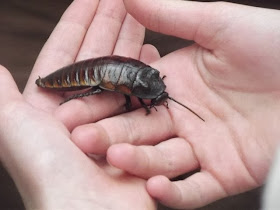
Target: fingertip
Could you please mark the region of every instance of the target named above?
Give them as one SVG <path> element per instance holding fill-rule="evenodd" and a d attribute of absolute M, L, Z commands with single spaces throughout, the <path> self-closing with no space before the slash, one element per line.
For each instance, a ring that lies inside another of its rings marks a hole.
<path fill-rule="evenodd" d="M 204 172 L 199 172 L 192 175 L 184 180 L 176 181 L 171 181 L 167 178 L 163 176 L 156 176 L 149 179 L 146 187 L 149 194 L 154 198 L 158 200 L 165 205 L 173 208 L 184 209 L 189 209 L 198 208 L 208 204 L 227 195 L 222 187 L 219 182 L 209 174 Z"/>
<path fill-rule="evenodd" d="M 143 45 L 143 46 L 141 50 L 140 56 L 140 60 L 145 63 L 149 63 L 148 64 L 156 61 L 160 59 L 160 55 L 159 52 L 156 47 L 150 44 L 147 44 Z"/>
<path fill-rule="evenodd" d="M 95 143 L 96 139 L 95 130 L 90 130 L 86 127 L 88 126 L 79 126 L 72 131 L 71 136 L 72 141 L 84 152 L 87 153 L 91 153 L 94 148 L 93 146 Z"/>
<path fill-rule="evenodd" d="M 138 5 L 136 4 L 138 3 L 137 0 L 135 1 L 127 0 L 123 0 L 126 10 L 130 13 L 133 11 L 133 7 Z"/>
<path fill-rule="evenodd" d="M 131 168 L 131 166 L 133 163 L 134 158 L 133 157 L 135 153 L 135 150 L 133 146 L 129 144 L 125 143 L 120 143 L 122 144 L 117 144 L 110 146 L 108 150 L 107 151 L 107 161 L 112 165 L 118 168 L 125 170 Z"/>
<path fill-rule="evenodd" d="M 0 101 L 2 105 L 2 103 L 6 103 L 9 101 L 20 97 L 21 96 L 19 92 L 16 84 L 10 72 L 4 66 L 0 65 L 0 87 L 1 85 L 0 92 Z M 8 90 L 10 91 L 7 91 Z"/>
<path fill-rule="evenodd" d="M 182 195 L 178 187 L 170 181 L 167 177 L 160 175 L 161 176 L 157 176 L 150 178 L 147 182 L 147 187 L 146 187 L 149 194 L 163 204 L 170 207 L 180 208 L 185 207 L 181 205 L 182 197 Z"/>
<path fill-rule="evenodd" d="M 109 146 L 109 142 L 108 137 L 104 131 L 100 126 L 91 124 L 87 124 L 89 125 L 78 126 L 80 127 L 75 128 L 71 134 L 71 138 L 74 143 L 85 153 L 90 153 L 99 155 L 100 154 L 105 154 Z"/>
<path fill-rule="evenodd" d="M 8 70 L 8 69 L 1 65 L 0 66 L 0 82 L 2 83 L 0 83 L 2 87 L 5 83 L 5 85 L 12 80 L 12 76 L 11 74 Z"/>
<path fill-rule="evenodd" d="M 2 74 L 4 72 L 8 71 L 5 67 L 0 64 L 0 74 Z"/>
<path fill-rule="evenodd" d="M 5 85 L 12 86 L 10 85 L 15 85 L 15 83 L 11 74 L 7 68 L 1 65 L 0 66 L 0 81 L 1 86 Z"/>
<path fill-rule="evenodd" d="M 160 201 L 164 199 L 166 195 L 166 191 L 170 191 L 171 187 L 171 181 L 166 177 L 162 175 L 158 175 L 158 176 L 151 177 L 147 182 L 146 187 L 149 194 L 154 198 L 155 198 Z"/>

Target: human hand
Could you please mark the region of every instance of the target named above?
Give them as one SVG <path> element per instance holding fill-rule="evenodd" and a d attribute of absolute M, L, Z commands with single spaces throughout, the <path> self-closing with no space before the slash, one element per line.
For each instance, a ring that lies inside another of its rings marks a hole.
<path fill-rule="evenodd" d="M 0 88 L 0 158 L 15 182 L 27 209 L 140 209 L 156 209 L 155 203 L 146 191 L 144 180 L 125 173 L 120 170 L 111 167 L 102 159 L 96 161 L 90 158 L 77 148 L 70 139 L 70 134 L 64 124 L 49 114 L 29 104 L 19 92 L 11 76 L 8 71 L 1 67 L 0 70 L 0 85 L 8 89 Z"/>
<path fill-rule="evenodd" d="M 100 1 L 96 0 L 90 1 L 76 0 L 67 10 L 62 17 L 52 34 L 43 48 L 35 64 L 23 94 L 27 101 L 34 106 L 53 114 L 57 118 L 61 120 L 67 127 L 71 131 L 75 126 L 95 121 L 124 111 L 124 107 L 125 101 L 123 96 L 113 93 L 105 93 L 91 97 L 83 98 L 79 100 L 74 100 L 59 106 L 59 104 L 67 98 L 67 94 L 42 90 L 35 85 L 35 80 L 40 76 L 45 76 L 64 66 L 80 60 L 114 54 L 135 58 L 147 63 L 159 59 L 159 54 L 155 47 L 148 45 L 143 45 L 145 32 L 145 28 L 127 13 L 122 0 L 117 0 L 113 1 L 107 0 Z"/>
<path fill-rule="evenodd" d="M 193 46 L 175 51 L 151 65 L 160 70 L 162 75 L 166 75 L 167 92 L 173 97 L 190 107 L 207 121 L 202 121 L 182 107 L 170 101 L 168 110 L 163 106 L 146 117 L 143 108 L 132 112 L 102 120 L 96 123 L 78 127 L 72 132 L 72 139 L 84 152 L 93 153 L 102 153 L 111 145 L 107 153 L 107 159 L 112 165 L 144 178 L 148 178 L 147 189 L 150 194 L 166 205 L 177 208 L 193 208 L 205 205 L 218 199 L 254 188 L 262 184 L 268 171 L 280 133 L 278 128 L 279 122 L 280 61 L 279 24 L 280 15 L 279 11 L 257 8 L 226 3 L 206 3 L 182 1 L 161 1 L 125 0 L 126 8 L 139 22 L 151 29 L 159 32 L 192 40 L 196 42 Z M 200 168 L 200 170 L 184 180 L 172 182 L 168 179 Z M 116 144 L 124 142 L 130 144 Z"/>
<path fill-rule="evenodd" d="M 0 67 L 0 120 L 0 158 L 15 182 L 27 209 L 144 209 L 155 209 L 155 203 L 145 190 L 145 180 L 127 174 L 110 166 L 103 159 L 95 160 L 90 158 L 78 149 L 70 140 L 70 131 L 73 124 L 83 122 L 76 117 L 70 122 L 64 124 L 68 110 L 83 107 L 74 103 L 59 107 L 59 103 L 63 100 L 63 96 L 41 91 L 34 83 L 37 76 L 47 74 L 62 66 L 72 62 L 76 59 L 84 59 L 90 56 L 97 56 L 114 53 L 121 54 L 145 60 L 153 60 L 159 56 L 157 51 L 151 46 L 142 46 L 144 28 L 126 13 L 122 1 L 93 1 L 75 0 L 65 13 L 40 54 L 23 95 L 19 93 L 11 75 L 4 68 Z M 106 113 L 98 113 L 99 117 L 106 116 Z M 96 120 L 98 115 L 89 120 Z M 131 29 L 132 33 L 126 32 Z"/>

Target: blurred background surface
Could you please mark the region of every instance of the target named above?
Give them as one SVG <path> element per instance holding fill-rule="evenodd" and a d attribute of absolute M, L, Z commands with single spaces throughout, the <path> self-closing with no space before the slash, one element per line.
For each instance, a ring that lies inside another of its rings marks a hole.
<path fill-rule="evenodd" d="M 28 77 L 40 50 L 55 26 L 64 11 L 72 1 L 70 0 L 62 0 L 58 1 L 52 0 L 42 0 L 38 1 L 34 0 L 2 0 L 0 8 L 0 63 L 10 70 L 16 81 L 20 90 L 23 90 Z M 201 210 L 259 210 L 260 197 L 262 189 L 259 188 L 246 193 L 221 200 L 200 209 Z M 0 210 L 20 210 L 24 209 L 22 202 L 13 182 L 3 167 L 0 164 Z M 167 36 L 149 31 L 147 31 L 145 41 L 154 45 L 158 48 L 162 56 L 174 50 L 181 48 L 190 44 L 191 42 L 173 37 Z M 262 7 L 280 9 L 280 4 L 279 0 L 244 0 L 242 1 L 231 1 L 238 3 Z M 164 209 L 169 209 L 160 205 L 159 209 Z"/>

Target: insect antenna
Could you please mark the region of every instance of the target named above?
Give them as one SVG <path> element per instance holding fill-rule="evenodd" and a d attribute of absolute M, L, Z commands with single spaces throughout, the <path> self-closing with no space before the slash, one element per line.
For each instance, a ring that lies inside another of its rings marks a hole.
<path fill-rule="evenodd" d="M 206 121 L 191 109 L 185 105 L 181 103 L 173 98 L 169 96 L 168 97 L 169 99 L 177 103 L 187 109 L 199 118 L 203 121 L 205 122 Z"/>

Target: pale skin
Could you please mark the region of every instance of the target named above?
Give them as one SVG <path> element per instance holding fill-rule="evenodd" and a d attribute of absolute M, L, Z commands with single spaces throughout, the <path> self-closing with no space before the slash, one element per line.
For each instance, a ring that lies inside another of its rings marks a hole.
<path fill-rule="evenodd" d="M 271 163 L 279 134 L 277 126 L 279 122 L 279 56 L 280 15 L 278 11 L 268 10 L 223 3 L 205 3 L 174 1 L 167 1 L 129 0 L 124 1 L 128 12 L 142 24 L 150 29 L 196 41 L 196 45 L 176 51 L 159 60 L 158 51 L 151 46 L 142 45 L 144 33 L 143 27 L 126 15 L 120 1 L 104 1 L 99 6 L 96 1 L 76 0 L 66 12 L 41 52 L 35 65 L 23 95 L 19 93 L 9 73 L 1 67 L 0 85 L 4 87 L 0 89 L 0 119 L 0 158 L 15 181 L 28 209 L 52 209 L 56 207 L 71 209 L 108 209 L 112 207 L 123 209 L 156 209 L 155 204 L 150 196 L 171 207 L 188 209 L 202 206 L 221 198 L 257 187 L 263 183 Z M 104 119 L 103 118 L 124 112 L 124 97 L 111 93 L 75 100 L 59 106 L 65 95 L 40 90 L 33 84 L 38 75 L 44 76 L 58 68 L 78 60 L 110 54 L 117 54 L 138 58 L 160 70 L 162 75 L 166 75 L 165 82 L 170 95 L 196 111 L 206 121 L 204 122 L 183 108 L 173 102 L 169 102 L 169 110 L 162 106 L 146 117 L 144 108 L 138 109 L 140 104 L 134 104 L 135 111 Z M 143 179 L 121 173 L 104 162 L 90 160 L 84 153 L 106 154 L 109 164 L 148 180 L 147 184 Z M 202 170 L 184 180 L 173 183 L 167 179 L 199 168 Z M 72 129 L 72 139 L 79 149 L 69 140 Z M 94 11 L 104 11 L 105 17 Z M 143 144 L 152 146 L 136 146 Z"/>
<path fill-rule="evenodd" d="M 144 33 L 144 27 L 127 14 L 122 1 L 100 1 L 75 0 L 66 11 L 42 50 L 38 58 L 23 94 L 19 92 L 16 85 L 7 69 L 0 67 L 0 159 L 12 177 L 22 197 L 26 209 L 112 209 L 156 209 L 156 203 L 146 191 L 145 180 L 126 173 L 107 164 L 104 159 L 94 160 L 85 155 L 70 139 L 70 130 L 55 116 L 63 96 L 40 90 L 34 83 L 35 79 L 39 75 L 43 76 L 62 66 L 90 57 L 98 57 L 104 55 L 116 54 L 133 57 L 148 63 L 159 58 L 159 54 L 153 46 L 143 45 Z M 115 112 L 124 110 L 118 106 Z M 98 106 L 102 107 L 102 102 Z"/>
<path fill-rule="evenodd" d="M 182 107 L 169 101 L 169 109 L 163 106 L 157 108 L 159 112 L 153 111 L 148 117 L 142 108 L 131 112 L 98 121 L 94 117 L 100 119 L 94 108 L 98 107 L 96 98 L 78 100 L 70 102 L 56 111 L 56 116 L 63 121 L 72 132 L 72 139 L 81 150 L 87 153 L 105 154 L 107 150 L 107 159 L 111 165 L 148 180 L 147 190 L 151 196 L 170 207 L 190 209 L 202 206 L 221 198 L 247 191 L 263 184 L 274 156 L 275 150 L 279 141 L 280 106 L 280 58 L 280 11 L 223 3 L 205 3 L 182 1 L 171 1 L 125 0 L 126 9 L 136 19 L 146 27 L 159 32 L 195 41 L 196 45 L 173 52 L 151 64 L 154 68 L 159 69 L 162 75 L 166 75 L 165 82 L 170 95 L 196 111 L 206 121 L 204 122 Z M 184 180 L 172 182 L 168 179 L 197 169 L 201 170 Z M 114 103 L 104 107 L 102 115 L 110 116 L 107 111 L 114 109 Z M 69 121 L 78 113 L 81 117 L 78 122 Z M 118 97 L 119 107 L 123 106 L 125 99 Z M 75 104 L 77 108 L 74 112 L 71 108 Z M 92 105 L 87 104 L 92 100 Z"/>

